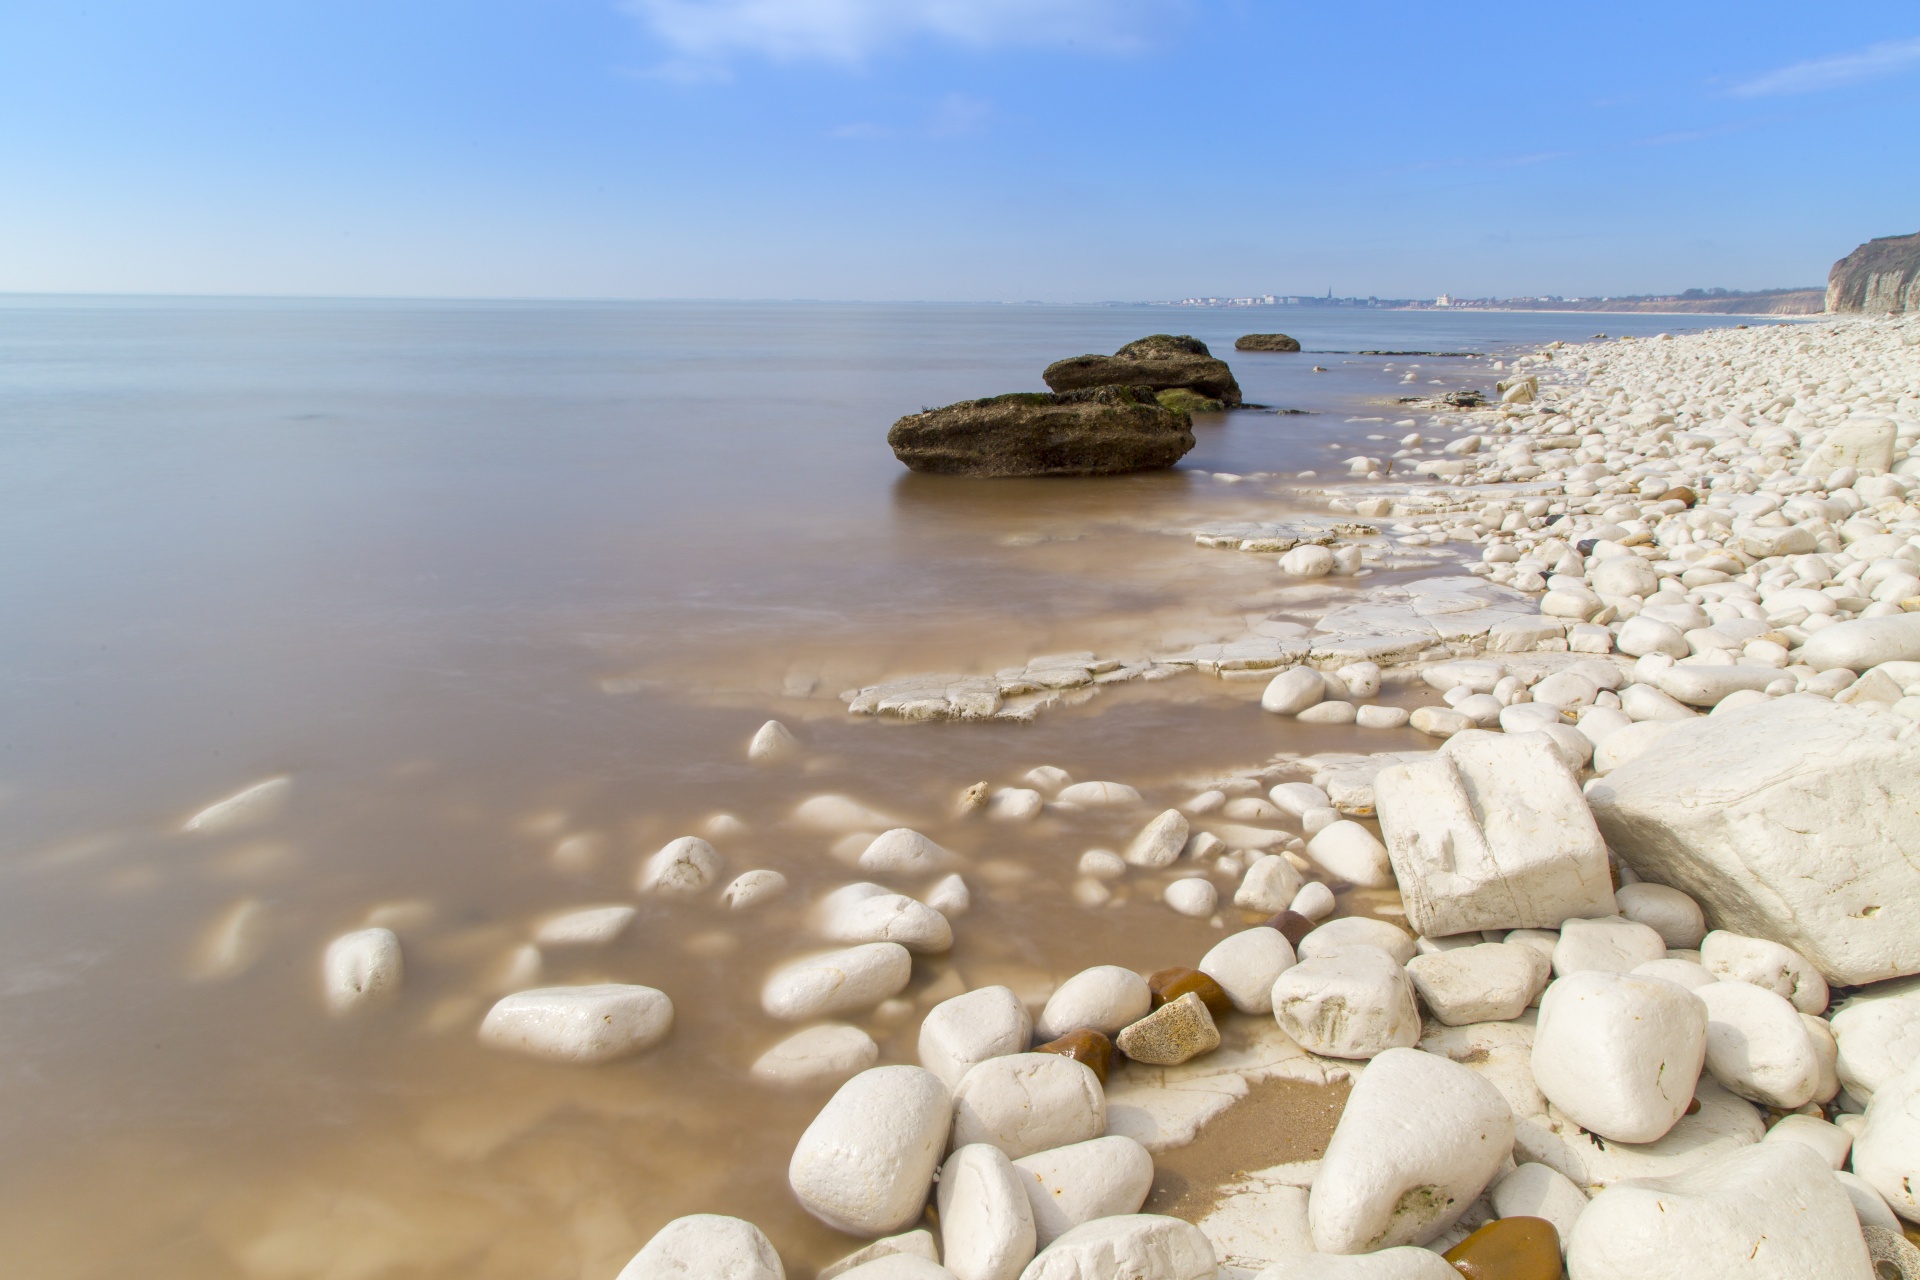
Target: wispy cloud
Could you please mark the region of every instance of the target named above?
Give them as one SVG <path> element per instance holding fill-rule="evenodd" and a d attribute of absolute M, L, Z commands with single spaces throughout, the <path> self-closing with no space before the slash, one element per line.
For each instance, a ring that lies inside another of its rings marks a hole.
<path fill-rule="evenodd" d="M 1920 38 L 1876 43 L 1858 51 L 1802 61 L 1761 75 L 1731 88 L 1730 95 L 1740 97 L 1754 97 L 1815 92 L 1839 87 L 1920 67 Z"/>
<path fill-rule="evenodd" d="M 834 128 L 829 134 L 832 138 L 856 141 L 913 137 L 948 139 L 978 134 L 985 130 L 993 116 L 993 108 L 990 102 L 961 93 L 949 93 L 937 101 L 922 122 L 914 125 L 891 126 L 865 121 L 857 121 Z"/>
<path fill-rule="evenodd" d="M 1001 46 L 1069 46 L 1107 53 L 1138 50 L 1159 21 L 1184 9 L 1186 0 L 623 0 L 623 6 L 641 18 L 655 35 L 684 58 L 716 62 L 742 53 L 783 61 L 819 60 L 858 64 L 881 50 L 912 39 L 931 37 L 977 48 Z"/>

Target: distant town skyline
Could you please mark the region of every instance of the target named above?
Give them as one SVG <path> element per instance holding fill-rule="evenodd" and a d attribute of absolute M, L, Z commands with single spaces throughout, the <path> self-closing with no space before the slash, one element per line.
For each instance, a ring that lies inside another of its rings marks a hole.
<path fill-rule="evenodd" d="M 1914 231 L 1920 212 L 1912 121 L 1920 118 L 1920 13 L 1885 0 L 1811 9 L 1774 0 L 1655 6 L 1279 6 L 1219 0 L 403 0 L 63 4 L 32 0 L 11 7 L 0 51 L 0 291 L 528 297 L 1082 301 L 1257 296 L 1320 281 L 1352 296 L 1631 296 L 1712 284 L 1747 290 L 1823 280 L 1828 265 L 1867 238 Z"/>

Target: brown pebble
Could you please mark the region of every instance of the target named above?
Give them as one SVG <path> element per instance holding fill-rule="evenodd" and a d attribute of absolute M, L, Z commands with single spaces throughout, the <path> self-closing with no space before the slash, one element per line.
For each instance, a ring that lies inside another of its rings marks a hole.
<path fill-rule="evenodd" d="M 1101 1032 L 1088 1028 L 1081 1028 L 1048 1042 L 1035 1046 L 1032 1052 L 1055 1053 L 1082 1063 L 1091 1069 L 1104 1087 L 1114 1053 L 1114 1043 Z"/>
<path fill-rule="evenodd" d="M 1685 1114 L 1690 1115 L 1697 1114 L 1701 1109 L 1701 1105 L 1697 1097 L 1689 1100 Z"/>
<path fill-rule="evenodd" d="M 1197 994 L 1215 1019 L 1225 1017 L 1232 1009 L 1231 1000 L 1216 980 L 1197 969 L 1174 967 L 1155 972 L 1148 979 L 1152 1008 L 1156 1009 L 1190 992 Z"/>
<path fill-rule="evenodd" d="M 1133 1061 L 1152 1066 L 1176 1066 L 1220 1046 L 1220 1036 L 1208 1008 L 1196 992 L 1188 991 L 1120 1031 L 1116 1039 L 1118 1049 Z"/>
<path fill-rule="evenodd" d="M 1675 500 L 1683 502 L 1689 507 L 1695 506 L 1697 502 L 1697 496 L 1694 490 L 1685 486 L 1671 488 L 1662 494 L 1657 501 L 1666 501 Z"/>
<path fill-rule="evenodd" d="M 1263 922 L 1266 927 L 1274 928 L 1283 934 L 1294 948 L 1298 948 L 1302 939 L 1316 927 L 1315 922 L 1300 914 L 1291 910 L 1285 910 Z"/>
<path fill-rule="evenodd" d="M 1557 1231 L 1551 1222 L 1538 1217 L 1513 1216 L 1485 1224 L 1443 1255 L 1467 1280 L 1558 1280 L 1563 1271 Z"/>

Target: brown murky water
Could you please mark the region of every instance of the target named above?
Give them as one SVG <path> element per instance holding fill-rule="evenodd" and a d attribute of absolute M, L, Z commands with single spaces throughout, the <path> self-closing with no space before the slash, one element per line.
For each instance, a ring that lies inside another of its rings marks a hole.
<path fill-rule="evenodd" d="M 766 969 L 808 947 L 804 905 L 857 875 L 786 817 L 806 795 L 839 791 L 895 815 L 961 854 L 975 900 L 950 957 L 918 960 L 908 997 L 920 1008 L 967 984 L 1037 991 L 1088 963 L 1191 964 L 1221 932 L 1166 910 L 1149 876 L 1100 909 L 1075 907 L 1067 890 L 1080 852 L 1125 841 L 1145 813 L 1053 815 L 1017 828 L 953 820 L 954 793 L 1043 763 L 1140 787 L 1152 812 L 1187 796 L 1191 780 L 1292 750 L 1411 747 L 1413 735 L 1299 727 L 1259 713 L 1258 686 L 1190 678 L 1116 689 L 1030 724 L 903 726 L 847 718 L 834 694 L 893 674 L 994 668 L 1044 652 L 1089 648 L 1121 658 L 1229 634 L 1278 601 L 1270 558 L 1199 550 L 1182 531 L 1205 519 L 1288 514 L 1276 482 L 1223 483 L 1198 472 L 1296 472 L 1357 449 L 1402 385 L 1381 359 L 1337 361 L 1320 382 L 1285 357 L 1236 357 L 1249 399 L 1326 411 L 1306 417 L 1243 413 L 1199 425 L 1203 445 L 1173 474 L 1068 483 L 935 481 L 901 474 L 879 441 L 892 417 L 927 403 L 1032 386 L 1047 359 L 1118 346 L 1170 317 L 1115 308 L 606 307 L 25 301 L 0 308 L 0 588 L 8 605 L 0 661 L 6 707 L 0 769 L 0 1274 L 28 1277 L 609 1280 L 653 1229 L 688 1211 L 738 1213 L 768 1230 L 797 1276 L 851 1246 L 801 1214 L 783 1184 L 787 1155 L 823 1095 L 774 1093 L 749 1079 L 748 1064 L 787 1032 L 757 1006 Z M 473 1032 L 539 918 L 564 907 L 637 902 L 636 925 L 603 950 L 548 950 L 540 981 L 634 980 L 666 990 L 678 1009 L 674 1035 L 649 1055 L 593 1070 L 550 1066 L 482 1049 Z M 785 900 L 747 913 L 635 895 L 640 858 L 724 811 L 747 832 L 717 841 L 730 873 L 768 865 L 794 881 Z M 398 1004 L 365 1018 L 329 1019 L 317 989 L 324 942 L 373 918 L 397 929 L 409 966 Z M 268 825 L 226 837 L 181 833 L 186 815 L 258 778 L 292 776 L 288 807 Z M 1321 348 L 1489 345 L 1501 332 L 1398 334 L 1364 328 L 1416 321 L 1358 316 L 1308 342 Z M 784 770 L 750 768 L 743 744 L 769 714 L 793 724 L 808 751 Z M 917 1016 L 859 1018 L 891 1061 L 912 1061 Z M 1544 317 L 1515 317 L 1510 341 L 1557 335 Z"/>

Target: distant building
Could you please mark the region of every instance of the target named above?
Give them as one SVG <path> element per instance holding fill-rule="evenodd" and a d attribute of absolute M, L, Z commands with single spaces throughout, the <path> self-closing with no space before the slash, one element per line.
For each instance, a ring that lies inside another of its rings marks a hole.
<path fill-rule="evenodd" d="M 1443 293 L 1435 299 L 1434 306 L 1443 308 L 1452 306 L 1453 303 L 1450 295 Z"/>

